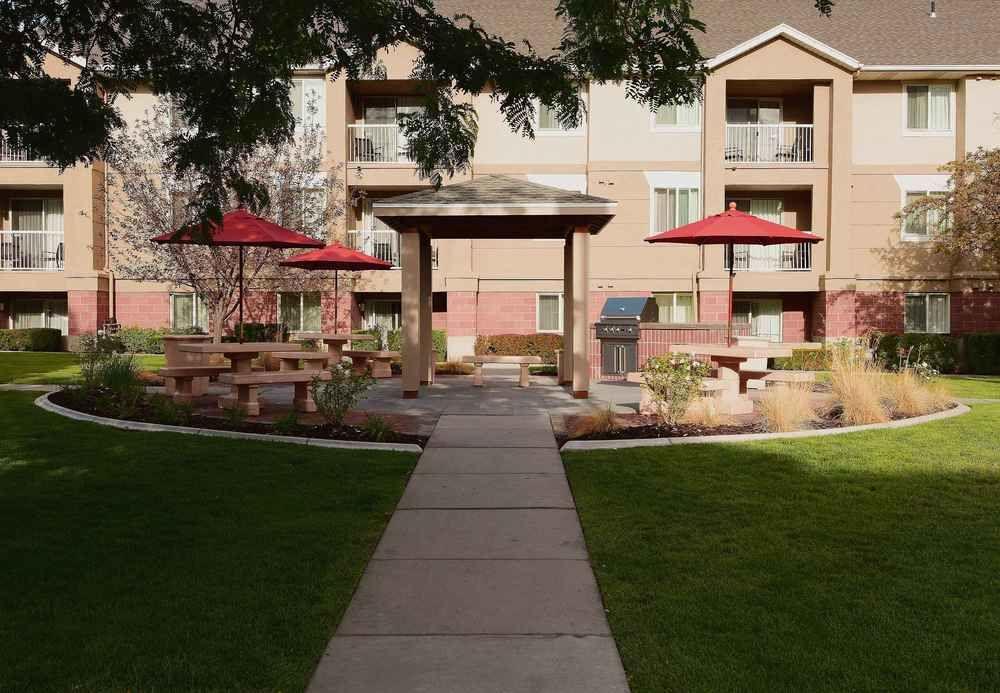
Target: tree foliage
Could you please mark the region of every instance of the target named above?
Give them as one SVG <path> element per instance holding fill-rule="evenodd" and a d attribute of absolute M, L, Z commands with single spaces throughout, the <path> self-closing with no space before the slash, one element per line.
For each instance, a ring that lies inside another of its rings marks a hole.
<path fill-rule="evenodd" d="M 584 115 L 578 88 L 583 81 L 628 83 L 628 96 L 652 108 L 698 97 L 705 67 L 694 38 L 705 27 L 692 16 L 692 0 L 555 0 L 553 9 L 566 26 L 559 45 L 540 49 L 487 33 L 470 15 L 445 16 L 428 0 L 17 0 L 0 2 L 0 88 L 5 106 L 0 112 L 0 125 L 17 144 L 33 150 L 62 165 L 104 156 L 114 130 L 123 124 L 114 103 L 142 81 L 159 94 L 171 94 L 192 130 L 170 143 L 170 162 L 179 176 L 198 173 L 200 210 L 217 218 L 233 191 L 251 209 L 266 203 L 267 190 L 246 175 L 246 160 L 261 146 L 276 146 L 292 137 L 294 124 L 289 95 L 289 82 L 296 66 L 318 65 L 332 77 L 355 79 L 380 74 L 379 52 L 405 43 L 416 48 L 422 57 L 412 76 L 430 83 L 429 108 L 404 125 L 419 170 L 434 181 L 468 167 L 475 139 L 475 121 L 467 102 L 455 96 L 490 92 L 509 128 L 530 138 L 537 101 L 552 107 L 561 123 L 574 126 Z M 83 65 L 80 79 L 71 84 L 46 76 L 41 68 L 48 47 L 57 47 L 62 55 L 77 56 Z M 833 0 L 813 0 L 819 12 L 829 13 Z"/>
<path fill-rule="evenodd" d="M 981 147 L 964 158 L 946 164 L 941 170 L 950 174 L 947 194 L 922 197 L 905 206 L 897 216 L 904 225 L 908 219 L 922 218 L 927 220 L 928 240 L 934 251 L 947 258 L 953 267 L 1000 273 L 1000 148 L 986 149 Z"/>

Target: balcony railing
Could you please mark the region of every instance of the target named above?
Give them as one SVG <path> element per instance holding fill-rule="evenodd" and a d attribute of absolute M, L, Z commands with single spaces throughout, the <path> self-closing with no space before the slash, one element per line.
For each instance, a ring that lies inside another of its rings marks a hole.
<path fill-rule="evenodd" d="M 813 124 L 727 124 L 724 157 L 727 162 L 742 163 L 809 163 L 813 161 Z"/>
<path fill-rule="evenodd" d="M 0 162 L 29 162 L 40 161 L 40 158 L 28 149 L 21 147 L 15 147 L 7 138 L 0 135 Z"/>
<path fill-rule="evenodd" d="M 406 139 L 396 124 L 374 125 L 350 124 L 348 130 L 350 163 L 405 163 L 409 161 L 406 155 Z"/>
<path fill-rule="evenodd" d="M 391 263 L 393 267 L 400 267 L 400 246 L 399 235 L 395 230 L 351 230 L 347 232 L 348 246 L 384 261 Z M 439 254 L 437 244 L 432 242 L 431 253 L 433 267 L 438 268 Z"/>
<path fill-rule="evenodd" d="M 795 243 L 766 246 L 754 245 L 734 245 L 733 252 L 735 271 L 766 272 L 807 271 L 811 270 L 811 257 L 812 243 Z M 728 256 L 723 267 L 729 269 Z"/>
<path fill-rule="evenodd" d="M 60 232 L 38 231 L 0 231 L 0 271 L 58 271 L 64 268 L 64 234 Z"/>

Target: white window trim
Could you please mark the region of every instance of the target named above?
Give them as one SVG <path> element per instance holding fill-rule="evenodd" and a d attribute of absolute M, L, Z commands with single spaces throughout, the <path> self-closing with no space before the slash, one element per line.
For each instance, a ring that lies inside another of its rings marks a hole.
<path fill-rule="evenodd" d="M 925 86 L 929 87 L 941 84 L 937 82 L 921 81 L 910 81 L 901 83 L 901 123 L 904 137 L 953 137 L 955 133 L 956 106 L 957 102 L 956 91 L 952 83 L 947 83 L 949 90 L 949 128 L 945 130 L 911 129 L 908 125 L 908 86 Z"/>
<path fill-rule="evenodd" d="M 661 324 L 669 324 L 673 325 L 690 324 L 697 322 L 693 319 L 685 322 L 677 322 L 673 321 L 673 314 L 677 308 L 677 299 L 680 295 L 691 297 L 691 310 L 694 314 L 694 291 L 655 291 L 652 296 L 654 303 L 657 308 L 657 322 Z M 671 307 L 671 322 L 660 323 L 659 318 L 659 304 L 657 300 L 658 296 L 665 296 L 668 295 L 672 297 Z"/>
<path fill-rule="evenodd" d="M 199 295 L 195 292 L 186 292 L 178 291 L 169 293 L 169 321 L 171 329 L 177 329 L 174 318 L 175 313 L 174 308 L 174 299 L 178 296 L 192 296 L 192 323 L 191 327 L 202 329 L 199 324 L 200 320 L 199 315 Z M 204 315 L 206 327 L 208 326 L 208 315 Z"/>
<path fill-rule="evenodd" d="M 541 333 L 564 333 L 564 319 L 565 303 L 563 294 L 560 292 L 538 292 L 536 295 L 536 332 Z M 559 299 L 559 308 L 558 329 L 541 329 L 540 324 L 540 299 L 544 296 L 557 296 Z"/>
<path fill-rule="evenodd" d="M 656 121 L 656 111 L 650 112 L 649 116 L 650 132 L 655 133 L 675 133 L 679 134 L 686 133 L 701 133 L 704 120 L 704 109 L 702 104 L 699 100 L 697 103 L 698 109 L 698 125 L 670 125 L 658 124 Z"/>
<path fill-rule="evenodd" d="M 903 218 L 900 224 L 900 237 L 901 241 L 909 243 L 924 243 L 932 241 L 935 233 L 931 230 L 925 235 L 909 233 L 906 230 L 907 219 Z M 935 188 L 926 189 L 918 186 L 917 188 L 901 188 L 900 208 L 901 212 L 906 206 L 906 199 L 908 194 L 921 194 L 927 196 L 936 193 L 945 193 L 948 189 L 933 189 Z"/>
<path fill-rule="evenodd" d="M 317 108 L 317 112 L 316 116 L 318 120 L 317 124 L 320 132 L 325 133 L 327 129 L 327 118 L 326 95 L 327 88 L 326 81 L 326 77 L 321 75 L 296 75 L 291 80 L 291 84 L 297 82 L 302 83 L 302 89 L 303 97 L 305 97 L 305 82 L 317 81 L 321 84 L 318 91 Z M 303 131 L 305 127 L 299 119 L 296 119 L 295 129 L 299 132 Z M 303 112 L 303 121 L 305 114 L 304 109 Z"/>
<path fill-rule="evenodd" d="M 950 317 L 951 306 L 950 301 L 951 297 L 948 292 L 907 292 L 904 297 L 903 312 L 903 320 L 904 334 L 951 334 Z M 932 296 L 942 296 L 946 297 L 947 308 L 946 315 L 946 323 L 944 331 L 930 331 L 929 329 L 922 332 L 910 331 L 906 329 L 906 297 L 919 296 L 925 298 L 925 325 L 929 326 L 930 322 L 928 313 L 930 304 L 928 299 Z"/>
<path fill-rule="evenodd" d="M 560 128 L 548 129 L 540 128 L 539 119 L 541 105 L 540 101 L 536 100 L 534 102 L 535 107 L 533 117 L 533 127 L 536 137 L 581 137 L 585 135 L 587 124 L 587 113 L 583 112 L 580 124 L 574 129 L 568 130 Z"/>
<path fill-rule="evenodd" d="M 299 299 L 299 324 L 296 329 L 291 326 L 287 326 L 290 332 L 301 332 L 305 330 L 302 322 L 305 314 L 304 307 L 304 295 L 308 293 L 322 293 L 318 291 L 287 291 L 285 292 L 277 292 L 276 311 L 277 322 L 283 325 L 281 314 L 281 299 L 282 295 L 298 295 Z M 320 319 L 320 330 L 322 330 L 322 295 L 320 297 L 320 308 L 321 312 Z"/>
<path fill-rule="evenodd" d="M 657 234 L 665 230 L 656 228 L 656 192 L 660 190 L 666 190 L 670 189 L 677 190 L 686 189 L 691 190 L 695 190 L 698 198 L 699 212 L 699 217 L 696 221 L 704 218 L 703 207 L 704 200 L 700 184 L 694 185 L 660 185 L 651 183 L 649 190 L 649 217 L 647 237 Z"/>

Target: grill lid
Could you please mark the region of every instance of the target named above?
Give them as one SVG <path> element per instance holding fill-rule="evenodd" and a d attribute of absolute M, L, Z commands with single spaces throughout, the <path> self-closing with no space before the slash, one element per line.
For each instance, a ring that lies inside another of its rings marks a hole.
<path fill-rule="evenodd" d="M 620 297 L 607 299 L 601 313 L 601 320 L 630 320 L 639 321 L 648 301 L 648 297 Z"/>

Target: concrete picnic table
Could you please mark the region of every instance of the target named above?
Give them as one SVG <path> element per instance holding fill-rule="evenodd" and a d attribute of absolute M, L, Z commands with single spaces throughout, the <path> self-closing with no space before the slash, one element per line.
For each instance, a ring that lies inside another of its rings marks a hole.
<path fill-rule="evenodd" d="M 164 335 L 161 339 L 163 343 L 166 367 L 201 366 L 208 365 L 207 354 L 183 353 L 179 351 L 179 345 L 189 343 L 206 343 L 212 340 L 211 335 Z M 197 377 L 192 380 L 191 396 L 202 396 L 208 388 L 209 377 Z M 171 377 L 165 377 L 165 390 L 168 395 L 172 396 L 176 393 L 175 379 Z"/>
<path fill-rule="evenodd" d="M 297 344 L 278 342 L 248 342 L 244 343 L 181 343 L 176 347 L 180 352 L 196 354 L 220 354 L 230 362 L 230 372 L 234 374 L 248 374 L 252 372 L 252 361 L 263 353 L 299 351 L 301 347 Z M 239 388 L 233 384 L 231 394 L 220 397 L 218 403 L 220 408 L 231 408 L 239 404 Z M 247 411 L 252 415 L 256 413 Z M 257 397 L 251 397 L 255 401 Z"/>
<path fill-rule="evenodd" d="M 346 344 L 353 340 L 371 339 L 369 335 L 359 335 L 348 333 L 295 332 L 293 338 L 297 341 L 313 340 L 318 341 L 322 341 L 327 347 L 331 363 L 338 364 L 342 361 L 344 348 Z"/>

